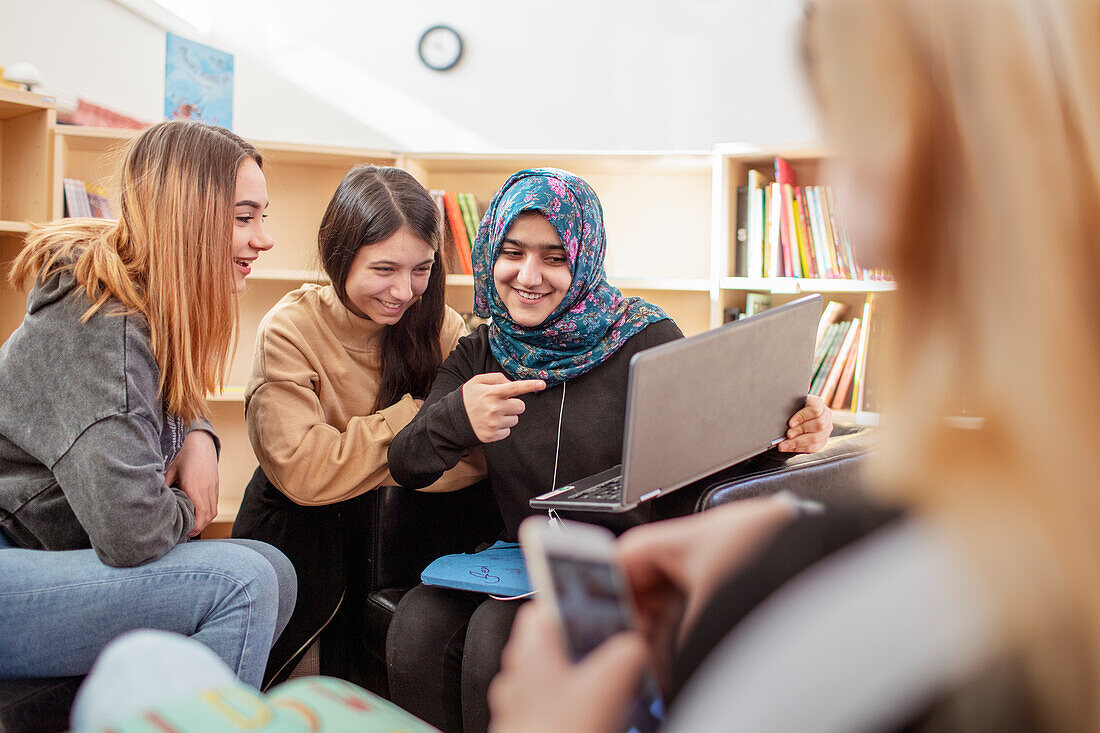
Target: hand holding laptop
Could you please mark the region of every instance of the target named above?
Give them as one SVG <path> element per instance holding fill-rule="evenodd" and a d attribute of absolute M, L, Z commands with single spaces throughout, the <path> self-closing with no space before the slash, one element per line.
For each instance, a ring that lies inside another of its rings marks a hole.
<path fill-rule="evenodd" d="M 511 380 L 502 373 L 494 372 L 474 376 L 462 386 L 463 403 L 475 434 L 483 444 L 502 440 L 510 434 L 510 429 L 516 425 L 525 409 L 524 401 L 517 399 L 520 395 L 543 390 L 547 386 L 543 380 Z"/>
<path fill-rule="evenodd" d="M 831 411 L 820 397 L 813 395 L 807 395 L 805 406 L 793 415 L 788 423 L 789 428 L 786 434 L 786 439 L 776 446 L 780 452 L 812 453 L 822 449 L 826 444 L 832 431 Z"/>

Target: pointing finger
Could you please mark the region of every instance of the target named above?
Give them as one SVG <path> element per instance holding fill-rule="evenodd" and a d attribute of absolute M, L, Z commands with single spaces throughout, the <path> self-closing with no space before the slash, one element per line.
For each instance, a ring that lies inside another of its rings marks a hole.
<path fill-rule="evenodd" d="M 495 391 L 499 396 L 508 397 L 513 397 L 542 390 L 546 388 L 546 383 L 542 380 L 519 380 L 505 384 L 501 384 Z"/>

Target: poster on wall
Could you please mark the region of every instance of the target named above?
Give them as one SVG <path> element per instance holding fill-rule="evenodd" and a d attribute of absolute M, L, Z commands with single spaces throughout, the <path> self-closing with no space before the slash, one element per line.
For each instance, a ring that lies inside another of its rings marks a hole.
<path fill-rule="evenodd" d="M 166 50 L 165 99 L 164 112 L 166 119 L 194 119 L 232 129 L 234 59 L 233 55 L 167 32 Z"/>

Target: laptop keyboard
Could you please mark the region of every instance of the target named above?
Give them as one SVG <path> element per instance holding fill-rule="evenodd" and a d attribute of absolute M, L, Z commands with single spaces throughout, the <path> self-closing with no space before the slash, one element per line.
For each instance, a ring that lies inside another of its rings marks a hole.
<path fill-rule="evenodd" d="M 569 499 L 582 499 L 600 501 L 611 501 L 618 500 L 620 495 L 621 483 L 621 474 L 582 490 L 578 491 L 570 495 Z"/>

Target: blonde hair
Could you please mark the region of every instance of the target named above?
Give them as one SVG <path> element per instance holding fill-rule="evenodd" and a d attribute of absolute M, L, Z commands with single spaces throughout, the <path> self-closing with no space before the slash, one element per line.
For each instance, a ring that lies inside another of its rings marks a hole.
<path fill-rule="evenodd" d="M 892 225 L 885 235 L 899 285 L 891 326 L 894 342 L 884 417 L 893 416 L 892 437 L 877 468 L 884 492 L 951 527 L 1005 614 L 1005 651 L 1024 659 L 1045 721 L 1060 730 L 1100 730 L 1100 462 L 1095 461 L 1092 399 L 1100 367 L 1100 253 L 1095 225 L 1100 199 L 1100 6 L 1095 0 L 831 0 L 814 7 L 807 38 L 813 77 L 837 151 L 853 169 L 891 190 L 879 196 Z M 960 430 L 943 419 L 964 410 L 984 419 L 980 430 Z"/>
<path fill-rule="evenodd" d="M 33 229 L 13 266 L 9 280 L 19 288 L 36 276 L 39 282 L 61 271 L 70 271 L 92 303 L 82 317 L 85 321 L 114 299 L 123 305 L 116 313 L 141 313 L 149 324 L 153 354 L 160 370 L 160 391 L 169 411 L 188 421 L 207 415 L 206 395 L 224 384 L 238 319 L 231 259 L 232 218 L 237 175 L 240 164 L 249 158 L 262 167 L 262 158 L 253 146 L 225 129 L 190 121 L 171 121 L 155 125 L 136 138 L 126 150 L 119 181 L 120 215 L 118 222 L 82 219 L 64 220 Z"/>

